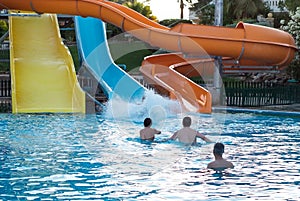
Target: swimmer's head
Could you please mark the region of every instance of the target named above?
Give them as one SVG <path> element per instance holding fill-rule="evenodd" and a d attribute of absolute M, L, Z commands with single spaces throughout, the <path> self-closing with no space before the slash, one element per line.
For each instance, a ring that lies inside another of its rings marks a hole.
<path fill-rule="evenodd" d="M 152 122 L 151 118 L 145 118 L 144 121 L 144 127 L 146 127 L 151 126 Z"/>
<path fill-rule="evenodd" d="M 186 127 L 190 127 L 191 125 L 191 118 L 189 117 L 184 117 L 182 121 L 183 126 Z"/>
<path fill-rule="evenodd" d="M 222 155 L 224 152 L 224 144 L 220 143 L 216 143 L 214 146 L 213 153 L 217 155 Z"/>

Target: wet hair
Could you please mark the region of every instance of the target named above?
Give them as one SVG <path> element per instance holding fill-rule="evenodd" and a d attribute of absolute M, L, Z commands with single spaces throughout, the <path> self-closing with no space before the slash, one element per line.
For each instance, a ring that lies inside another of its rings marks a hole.
<path fill-rule="evenodd" d="M 182 121 L 183 126 L 185 127 L 189 127 L 191 124 L 191 118 L 189 117 L 184 117 Z"/>
<path fill-rule="evenodd" d="M 214 146 L 213 153 L 218 155 L 222 155 L 224 152 L 224 144 L 220 143 L 216 143 Z"/>
<path fill-rule="evenodd" d="M 144 127 L 146 127 L 150 126 L 152 122 L 151 118 L 145 118 L 144 121 Z"/>

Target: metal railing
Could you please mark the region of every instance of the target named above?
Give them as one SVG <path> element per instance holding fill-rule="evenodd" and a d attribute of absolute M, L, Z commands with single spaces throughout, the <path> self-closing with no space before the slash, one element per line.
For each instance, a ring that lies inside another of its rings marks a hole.
<path fill-rule="evenodd" d="M 289 84 L 281 85 L 283 84 L 265 83 L 243 82 L 224 82 L 224 86 L 226 97 L 226 106 L 252 107 L 256 107 L 274 105 L 286 105 L 291 104 L 300 103 L 300 84 Z"/>
<path fill-rule="evenodd" d="M 227 106 L 248 107 L 257 107 L 275 105 L 286 105 L 300 103 L 300 84 L 289 84 L 283 85 L 271 83 L 264 83 L 242 82 L 231 81 L 229 82 L 224 82 L 225 97 L 225 103 Z M 10 77 L 7 75 L 3 76 L 0 76 L 0 112 L 11 112 L 11 84 Z M 79 79 L 80 83 L 85 82 L 88 80 Z M 138 81 L 143 82 L 143 78 L 139 77 Z M 86 83 L 83 85 L 87 85 L 92 84 L 89 82 L 88 84 Z"/>

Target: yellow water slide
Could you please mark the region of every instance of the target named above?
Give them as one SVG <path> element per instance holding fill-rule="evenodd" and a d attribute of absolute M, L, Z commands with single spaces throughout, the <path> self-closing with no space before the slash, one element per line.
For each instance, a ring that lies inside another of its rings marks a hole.
<path fill-rule="evenodd" d="M 72 58 L 67 48 L 62 42 L 60 35 L 57 18 L 55 14 L 49 14 L 37 15 L 23 13 L 23 16 L 10 16 L 9 19 L 10 46 L 12 91 L 12 105 L 13 113 L 85 113 L 85 94 L 80 87 L 78 83 Z"/>

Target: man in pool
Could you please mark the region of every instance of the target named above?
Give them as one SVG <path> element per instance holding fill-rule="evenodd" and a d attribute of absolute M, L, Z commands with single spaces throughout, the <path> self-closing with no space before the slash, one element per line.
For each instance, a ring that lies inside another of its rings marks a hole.
<path fill-rule="evenodd" d="M 151 128 L 152 122 L 151 118 L 145 118 L 144 121 L 144 128 L 140 130 L 140 138 L 143 140 L 148 140 L 153 141 L 155 137 L 155 134 L 159 134 L 162 132 L 153 128 Z"/>
<path fill-rule="evenodd" d="M 212 141 L 202 134 L 195 130 L 191 128 L 190 129 L 191 123 L 191 118 L 189 117 L 184 117 L 182 121 L 183 127 L 172 135 L 170 138 L 172 140 L 176 140 L 177 138 L 179 142 L 186 144 L 192 145 L 196 144 L 197 137 L 198 137 L 207 142 L 212 142 Z"/>
<path fill-rule="evenodd" d="M 215 159 L 215 161 L 210 162 L 207 166 L 207 168 L 217 170 L 223 170 L 229 168 L 234 168 L 234 165 L 230 162 L 224 159 L 222 156 L 224 152 L 224 144 L 220 143 L 216 143 L 214 146 L 213 152 Z"/>

